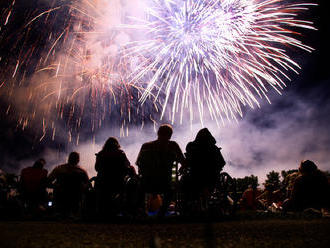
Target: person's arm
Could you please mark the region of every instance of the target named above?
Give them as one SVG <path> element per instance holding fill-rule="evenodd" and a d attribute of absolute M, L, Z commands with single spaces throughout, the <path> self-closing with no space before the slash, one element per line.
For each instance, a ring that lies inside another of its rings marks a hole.
<path fill-rule="evenodd" d="M 179 145 L 175 142 L 173 141 L 175 151 L 176 155 L 176 161 L 181 164 L 180 172 L 185 169 L 187 165 L 186 164 L 186 160 Z"/>
<path fill-rule="evenodd" d="M 96 172 L 99 172 L 101 166 L 100 163 L 100 153 L 96 153 L 95 155 L 96 157 L 95 168 Z"/>
<path fill-rule="evenodd" d="M 145 152 L 145 144 L 142 145 L 137 158 L 136 163 L 136 164 L 138 168 L 138 174 L 141 174 L 141 170 L 144 170 L 142 169 L 143 163 L 143 159 Z"/>
<path fill-rule="evenodd" d="M 130 163 L 130 162 L 127 157 L 125 153 L 123 152 L 122 154 L 125 167 L 128 168 L 129 168 L 131 164 Z"/>
<path fill-rule="evenodd" d="M 58 167 L 55 167 L 49 175 L 48 174 L 47 180 L 47 184 L 50 186 L 52 186 L 54 181 L 56 180 L 57 176 Z"/>
<path fill-rule="evenodd" d="M 43 172 L 42 178 L 40 183 L 42 188 L 45 188 L 43 189 L 47 188 L 48 184 L 48 176 L 47 178 L 48 171 L 45 169 L 43 169 L 42 174 Z"/>
<path fill-rule="evenodd" d="M 122 151 L 121 154 L 121 159 L 123 167 L 123 171 L 124 171 L 126 177 L 130 172 L 130 166 L 131 166 L 130 162 L 127 157 L 124 151 Z"/>
<path fill-rule="evenodd" d="M 221 148 L 218 148 L 217 146 L 218 152 L 217 160 L 217 164 L 221 169 L 222 171 L 222 169 L 226 164 L 226 163 L 223 157 L 221 152 Z"/>
<path fill-rule="evenodd" d="M 82 169 L 83 185 L 83 189 L 84 191 L 89 189 L 91 187 L 91 183 L 90 183 L 88 175 L 86 171 Z"/>

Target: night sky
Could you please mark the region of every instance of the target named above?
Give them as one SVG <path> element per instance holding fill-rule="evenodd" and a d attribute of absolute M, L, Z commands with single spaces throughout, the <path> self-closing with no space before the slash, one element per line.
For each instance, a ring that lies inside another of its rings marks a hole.
<path fill-rule="evenodd" d="M 324 170 L 330 170 L 330 162 L 329 158 L 330 150 L 330 78 L 329 59 L 330 55 L 329 42 L 330 25 L 329 4 L 327 0 L 318 0 L 319 6 L 313 7 L 304 15 L 304 19 L 313 21 L 318 31 L 302 30 L 301 41 L 316 49 L 312 54 L 296 49 L 291 49 L 289 53 L 292 58 L 299 63 L 302 68 L 297 75 L 293 73 L 289 73 L 292 80 L 282 92 L 281 96 L 274 92 L 268 94 L 272 104 L 268 104 L 264 99 L 260 100 L 261 108 L 249 109 L 244 109 L 244 116 L 236 121 L 227 122 L 224 126 L 217 127 L 213 121 L 209 120 L 205 124 L 215 136 L 227 162 L 226 170 L 234 176 L 241 176 L 253 174 L 263 178 L 268 171 L 297 168 L 299 161 L 306 159 L 314 160 L 319 167 Z M 89 131 L 81 130 L 80 142 L 78 146 L 67 142 L 66 135 L 53 141 L 49 136 L 39 142 L 40 135 L 36 133 L 37 127 L 29 126 L 23 130 L 17 124 L 17 117 L 14 109 L 7 115 L 8 99 L 1 87 L 0 92 L 0 155 L 0 167 L 8 171 L 17 172 L 20 168 L 31 165 L 33 160 L 41 156 L 46 157 L 48 169 L 64 161 L 69 151 L 76 150 L 82 154 L 81 163 L 92 176 L 95 158 L 94 153 L 98 151 L 108 136 L 119 136 L 118 129 L 109 128 L 107 124 L 95 132 L 95 144 Z M 34 6 L 42 4 L 47 8 L 47 1 L 17 1 L 18 8 L 14 14 L 17 18 L 0 31 L 0 55 L 15 62 L 15 54 L 8 50 L 8 42 L 15 38 L 24 19 L 24 15 L 18 15 L 19 11 L 33 10 Z M 139 126 L 130 128 L 128 137 L 121 137 L 120 141 L 132 164 L 134 164 L 137 153 L 142 143 L 155 138 L 153 125 L 147 125 L 141 130 Z M 196 123 L 191 126 L 175 124 L 173 139 L 177 140 L 183 151 L 187 142 L 193 139 L 201 125 Z M 4 58 L 0 62 L 0 85 L 7 77 Z M 13 1 L 3 0 L 0 4 L 0 8 L 7 7 Z M 2 24 L 5 17 L 1 15 Z M 13 35 L 9 40 L 8 34 Z M 37 29 L 30 32 L 38 32 Z"/>

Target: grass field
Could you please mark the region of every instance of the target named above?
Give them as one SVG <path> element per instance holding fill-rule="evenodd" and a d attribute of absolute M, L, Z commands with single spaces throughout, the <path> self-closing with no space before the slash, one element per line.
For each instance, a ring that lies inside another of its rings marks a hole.
<path fill-rule="evenodd" d="M 52 248 L 73 247 L 164 247 L 240 247 L 244 248 L 251 247 L 330 247 L 330 219 L 261 219 L 259 220 L 241 220 L 212 223 L 156 223 L 152 222 L 140 224 L 81 223 L 63 222 L 0 222 L 0 248 L 7 248 L 16 247 L 29 248 L 48 247 Z"/>

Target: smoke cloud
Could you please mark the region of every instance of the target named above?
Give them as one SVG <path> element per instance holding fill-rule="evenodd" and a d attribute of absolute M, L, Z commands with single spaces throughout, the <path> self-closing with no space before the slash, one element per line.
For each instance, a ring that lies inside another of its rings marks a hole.
<path fill-rule="evenodd" d="M 301 160 L 308 159 L 312 160 L 323 170 L 330 170 L 330 162 L 328 158 L 330 151 L 330 142 L 328 121 L 326 115 L 330 109 L 330 103 L 323 104 L 322 108 L 319 107 L 320 102 L 313 100 L 313 95 L 321 99 L 323 95 L 318 91 L 311 91 L 308 95 L 312 98 L 307 101 L 289 91 L 283 96 L 274 96 L 273 105 L 268 105 L 264 103 L 261 109 L 249 110 L 244 117 L 236 122 L 228 122 L 223 126 L 217 126 L 215 122 L 211 120 L 206 121 L 205 127 L 209 129 L 216 139 L 218 146 L 222 147 L 222 152 L 227 164 L 223 169 L 236 178 L 252 174 L 259 176 L 259 182 L 264 181 L 267 173 L 272 170 L 279 171 L 297 168 Z M 142 143 L 156 139 L 156 134 L 154 126 L 147 126 L 141 130 L 137 128 L 130 130 L 128 136 L 118 138 L 132 165 L 134 164 Z M 88 171 L 91 176 L 95 175 L 94 166 L 96 153 L 101 150 L 103 144 L 109 136 L 119 136 L 115 132 L 103 130 L 99 136 L 101 142 L 94 144 L 89 142 L 79 145 L 76 149 L 81 155 L 81 163 Z M 188 142 L 194 139 L 198 131 L 202 127 L 199 123 L 191 125 L 175 125 L 172 139 L 178 142 L 184 153 L 185 147 Z"/>

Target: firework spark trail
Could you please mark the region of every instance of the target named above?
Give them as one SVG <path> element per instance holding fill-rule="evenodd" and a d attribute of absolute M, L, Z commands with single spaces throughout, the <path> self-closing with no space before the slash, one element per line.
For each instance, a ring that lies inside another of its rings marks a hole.
<path fill-rule="evenodd" d="M 128 43 L 125 50 L 126 56 L 135 56 L 140 58 L 141 63 L 130 76 L 133 82 L 147 83 L 146 89 L 140 100 L 142 104 L 152 93 L 156 95 L 155 100 L 161 100 L 163 107 L 161 117 L 169 110 L 173 123 L 178 112 L 182 123 L 184 111 L 189 110 L 190 120 L 194 119 L 193 105 L 197 104 L 199 112 L 199 117 L 202 123 L 205 113 L 205 105 L 213 119 L 236 118 L 237 113 L 242 116 L 242 105 L 259 106 L 258 97 L 264 97 L 269 101 L 267 93 L 271 87 L 278 92 L 285 86 L 285 80 L 289 79 L 287 72 L 291 70 L 298 73 L 299 65 L 286 54 L 285 46 L 295 47 L 310 52 L 314 50 L 295 38 L 295 28 L 314 29 L 311 22 L 295 18 L 299 12 L 303 11 L 316 4 L 308 3 L 290 3 L 284 0 L 151 0 L 148 5 L 145 19 L 134 19 L 137 24 L 127 25 L 127 28 L 135 29 L 148 34 L 146 39 Z"/>
<path fill-rule="evenodd" d="M 8 53 L 3 55 L 6 60 L 0 61 L 4 67 L 10 70 L 0 70 L 1 81 L 6 81 L 6 89 L 0 93 L 6 94 L 10 102 L 20 98 L 24 103 L 19 112 L 18 125 L 24 128 L 32 121 L 41 123 L 41 141 L 45 136 L 45 132 L 50 130 L 52 138 L 55 139 L 56 133 L 60 128 L 55 123 L 61 122 L 66 127 L 69 141 L 73 139 L 79 140 L 79 129 L 88 127 L 94 133 L 105 122 L 121 127 L 121 134 L 127 134 L 129 124 L 140 125 L 157 114 L 157 103 L 152 103 L 141 107 L 138 100 L 144 89 L 127 81 L 127 71 L 131 63 L 131 59 L 122 58 L 118 56 L 121 44 L 130 39 L 129 35 L 117 28 L 123 18 L 123 7 L 119 0 L 99 0 L 53 1 L 49 6 L 45 6 L 37 0 L 29 6 L 21 1 L 14 1 L 3 8 L 1 28 L 9 25 L 0 39 L 0 45 L 7 48 Z M 10 78 L 7 71 L 12 71 Z M 27 8 L 22 12 L 22 6 Z M 15 58 L 15 64 L 10 60 Z M 23 94 L 21 98 L 16 95 Z M 23 23 L 18 26 L 16 23 Z"/>

